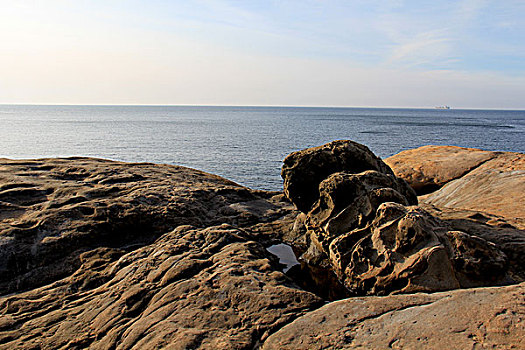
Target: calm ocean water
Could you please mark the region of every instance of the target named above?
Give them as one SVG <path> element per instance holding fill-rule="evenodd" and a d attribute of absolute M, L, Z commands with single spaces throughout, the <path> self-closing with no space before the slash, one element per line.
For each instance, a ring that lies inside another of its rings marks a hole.
<path fill-rule="evenodd" d="M 217 174 L 252 188 L 278 190 L 282 188 L 280 173 L 282 159 L 292 151 L 319 145 L 337 139 L 350 139 L 364 144 L 381 157 L 387 157 L 403 150 L 429 144 L 450 145 L 496 150 L 525 152 L 525 111 L 405 109 L 327 108 L 249 107 L 77 106 L 26 106 L 0 105 L 0 157 L 23 158 L 70 156 L 88 156 L 127 161 L 178 164 Z"/>

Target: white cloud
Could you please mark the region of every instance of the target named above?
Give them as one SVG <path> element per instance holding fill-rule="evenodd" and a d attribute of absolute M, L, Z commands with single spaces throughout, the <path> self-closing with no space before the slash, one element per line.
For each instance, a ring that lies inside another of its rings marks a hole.
<path fill-rule="evenodd" d="M 419 33 L 412 38 L 406 39 L 400 39 L 399 45 L 394 46 L 391 54 L 387 61 L 388 65 L 398 65 L 406 67 L 427 65 L 432 64 L 441 65 L 445 65 L 455 61 L 451 56 L 452 50 L 452 39 L 446 36 L 446 32 L 442 30 Z"/>

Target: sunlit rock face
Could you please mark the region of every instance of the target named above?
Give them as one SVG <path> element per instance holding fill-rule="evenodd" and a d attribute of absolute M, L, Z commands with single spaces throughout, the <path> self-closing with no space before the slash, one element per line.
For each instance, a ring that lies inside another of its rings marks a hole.
<path fill-rule="evenodd" d="M 285 180 L 285 192 L 293 203 L 306 215 L 301 219 L 305 228 L 309 246 L 302 258 L 312 264 L 330 267 L 350 292 L 354 295 L 404 293 L 423 291 L 438 291 L 467 287 L 491 285 L 510 281 L 507 256 L 495 245 L 480 237 L 460 231 L 451 230 L 441 221 L 415 205 L 418 201 L 414 192 L 405 181 L 394 176 L 391 170 L 365 147 L 350 141 L 336 141 L 326 145 L 293 153 L 283 167 L 283 176 Z M 300 175 L 303 164 L 309 164 L 307 173 Z M 311 190 L 316 183 L 317 190 Z"/>

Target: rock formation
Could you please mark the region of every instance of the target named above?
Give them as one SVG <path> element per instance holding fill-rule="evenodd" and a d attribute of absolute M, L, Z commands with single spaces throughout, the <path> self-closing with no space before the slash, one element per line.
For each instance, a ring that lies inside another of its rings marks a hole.
<path fill-rule="evenodd" d="M 449 182 L 460 177 L 496 156 L 496 152 L 485 151 L 477 149 L 456 147 L 457 146 L 434 146 L 430 145 L 414 149 L 407 150 L 385 159 L 385 163 L 389 165 L 397 176 L 405 179 L 416 192 L 420 195 L 432 192 Z"/>
<path fill-rule="evenodd" d="M 412 150 L 404 151 L 385 160 L 392 168 L 397 176 L 404 178 L 421 196 L 420 201 L 440 207 L 459 208 L 485 212 L 506 217 L 516 221 L 519 226 L 525 228 L 523 204 L 525 200 L 525 154 L 510 152 L 492 152 L 449 146 L 426 146 Z"/>
<path fill-rule="evenodd" d="M 511 199 L 496 197 L 497 190 L 520 200 L 522 193 L 498 187 L 504 173 L 505 184 L 519 190 L 523 184 L 519 154 L 463 151 L 448 163 L 449 151 L 435 150 L 435 158 L 428 157 L 431 166 L 420 169 L 415 160 L 407 163 L 425 175 L 397 171 L 402 163 L 396 163 L 395 172 L 417 189 L 442 188 L 420 199 L 435 198 L 418 207 L 415 191 L 367 148 L 350 141 L 336 141 L 330 144 L 290 154 L 283 167 L 286 194 L 302 212 L 298 213 L 282 193 L 251 190 L 214 175 L 178 166 L 126 163 L 86 158 L 19 160 L 0 159 L 0 349 L 325 349 L 348 348 L 524 348 L 525 285 L 481 287 L 523 282 L 525 274 L 525 233 L 520 223 L 524 212 Z M 479 186 L 478 201 L 487 209 L 501 205 L 506 217 L 472 209 L 475 197 L 457 198 L 456 193 L 476 194 L 467 181 L 447 191 L 447 187 L 490 165 L 483 178 L 470 178 Z M 284 266 L 266 248 L 275 245 L 289 244 L 303 259 L 284 274 Z M 451 164 L 470 155 L 473 159 L 456 171 Z M 393 294 L 468 288 L 443 293 Z M 439 170 L 439 164 L 447 164 L 449 176 Z M 371 295 L 328 302 L 349 295 Z M 414 186 L 416 177 L 424 185 Z"/>
<path fill-rule="evenodd" d="M 297 319 L 269 337 L 261 349 L 266 350 L 280 349 L 285 350 L 307 349 L 311 350 L 332 349 L 513 349 L 521 349 L 525 347 L 525 284 L 512 286 L 484 288 L 453 291 L 429 294 L 395 295 L 383 297 L 371 297 L 351 298 L 330 303 Z"/>
<path fill-rule="evenodd" d="M 284 180 L 284 192 L 290 198 L 300 211 L 307 212 L 319 196 L 318 187 L 319 183 L 333 173 L 342 171 L 346 171 L 350 173 L 359 173 L 366 170 L 375 170 L 382 173 L 393 175 L 392 170 L 379 158 L 372 153 L 366 146 L 350 141 L 335 141 L 328 144 L 292 153 L 285 158 L 282 170 L 282 176 Z"/>
<path fill-rule="evenodd" d="M 76 158 L 72 159 L 50 159 L 26 161 L 0 160 L 0 295 L 43 285 L 69 275 L 80 266 L 80 253 L 102 246 L 117 248 L 128 251 L 152 242 L 158 237 L 180 225 L 191 225 L 203 227 L 225 223 L 243 226 L 274 220 L 289 212 L 283 206 L 261 197 L 259 192 L 253 191 L 217 176 L 184 167 L 147 164 L 131 164 L 97 159 Z"/>
<path fill-rule="evenodd" d="M 348 289 L 355 295 L 371 294 L 378 295 L 424 291 L 437 291 L 476 286 L 484 286 L 522 281 L 521 271 L 512 267 L 510 273 L 508 257 L 493 243 L 473 234 L 452 230 L 445 224 L 421 208 L 410 206 L 417 203 L 414 193 L 404 181 L 394 176 L 391 170 L 367 149 L 358 147 L 352 141 L 337 141 L 332 144 L 293 153 L 290 160 L 285 159 L 282 173 L 285 185 L 285 192 L 293 203 L 306 215 L 304 219 L 305 230 L 309 240 L 309 247 L 302 258 L 313 264 L 329 265 Z M 310 184 L 319 183 L 315 202 L 306 211 L 304 198 L 312 198 L 313 191 L 304 185 L 305 179 L 313 176 L 301 176 L 299 164 L 325 164 L 328 158 L 331 162 L 321 172 L 327 178 Z M 334 159 L 343 159 L 345 164 L 362 164 L 362 159 L 374 159 L 373 167 L 383 171 L 367 170 L 365 166 L 356 167 L 358 173 L 352 173 L 349 166 L 333 165 Z M 296 164 L 291 172 L 289 164 Z M 302 195 L 301 188 L 307 193 Z"/>
<path fill-rule="evenodd" d="M 313 294 L 296 288 L 278 268 L 277 263 L 263 247 L 243 231 L 226 225 L 201 229 L 183 226 L 159 237 L 154 243 L 128 253 L 118 249 L 100 248 L 84 253 L 81 257 L 82 265 L 73 275 L 47 286 L 1 299 L 0 347 L 14 349 L 54 348 L 59 349 L 150 349 L 168 346 L 174 349 L 251 349 L 275 330 L 302 314 L 321 305 L 322 301 Z"/>

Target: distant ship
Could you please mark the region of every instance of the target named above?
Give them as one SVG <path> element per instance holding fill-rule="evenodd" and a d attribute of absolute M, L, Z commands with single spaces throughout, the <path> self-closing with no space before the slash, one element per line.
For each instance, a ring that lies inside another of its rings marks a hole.
<path fill-rule="evenodd" d="M 446 105 L 442 106 L 438 106 L 434 108 L 439 109 L 448 109 L 446 110 L 450 109 L 450 106 Z"/>

